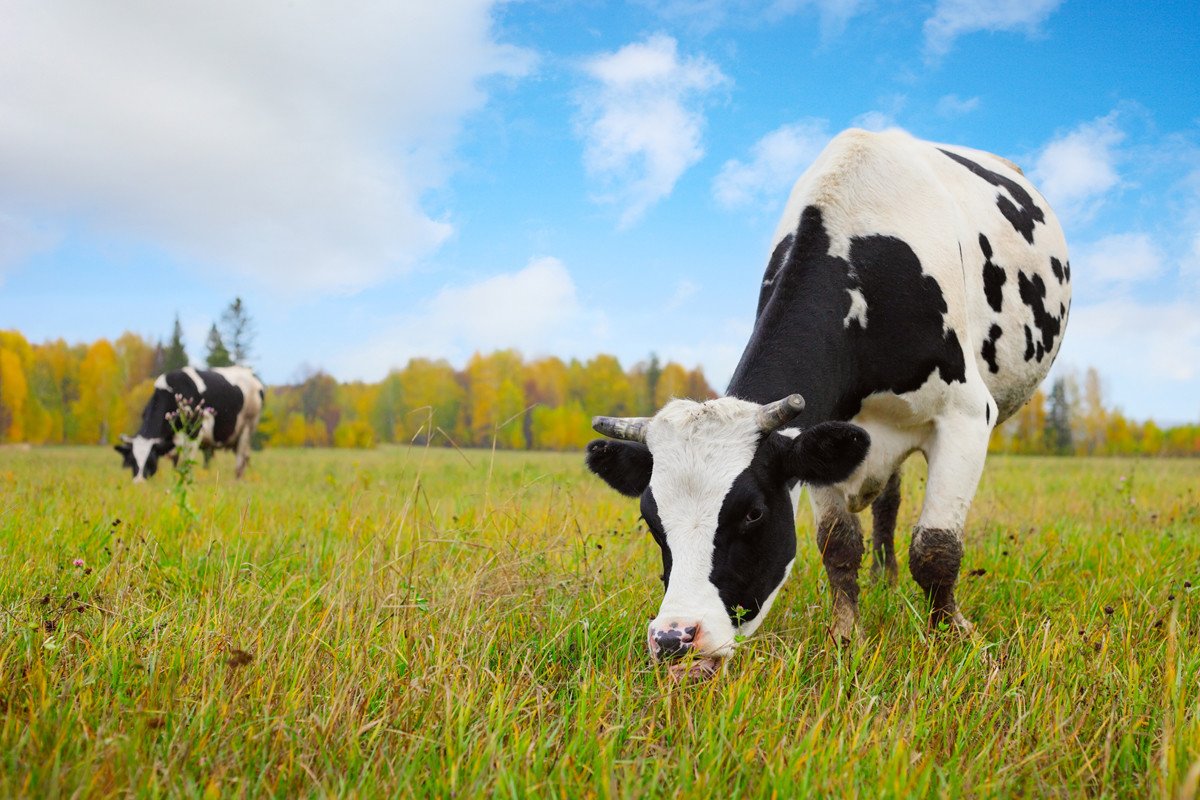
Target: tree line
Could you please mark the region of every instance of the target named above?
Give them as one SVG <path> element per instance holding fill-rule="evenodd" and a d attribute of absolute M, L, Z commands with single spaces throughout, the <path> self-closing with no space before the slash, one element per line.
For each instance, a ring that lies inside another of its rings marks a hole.
<path fill-rule="evenodd" d="M 438 446 L 495 446 L 502 449 L 578 450 L 595 436 L 589 425 L 593 414 L 649 416 L 673 396 L 702 400 L 717 396 L 701 371 L 651 356 L 627 369 L 612 355 L 598 355 L 586 361 L 550 357 L 527 359 L 514 349 L 474 355 L 461 370 L 444 360 L 415 358 L 377 383 L 339 382 L 322 370 L 310 370 L 289 384 L 269 387 L 258 443 L 273 446 L 369 447 L 379 443 L 428 443 Z M 121 433 L 135 433 L 157 374 L 189 363 L 178 320 L 168 341 L 149 341 L 136 334 L 71 345 L 61 339 L 32 345 L 18 331 L 0 331 L 0 443 L 91 444 L 115 442 Z M 992 434 L 992 451 L 1027 454 L 1146 455 L 1200 455 L 1200 424 L 1161 427 L 1151 420 L 1139 422 L 1106 405 L 1102 378 L 1091 368 L 1081 376 L 1066 370 Z M 246 363 L 252 357 L 253 327 L 240 300 L 234 300 L 209 331 L 203 364 Z"/>
<path fill-rule="evenodd" d="M 1143 422 L 1126 417 L 1119 408 L 1107 406 L 1102 376 L 1095 368 L 1088 368 L 1082 375 L 1072 370 L 1059 370 L 1046 392 L 1039 388 L 1031 399 L 1012 417 L 993 431 L 989 449 L 993 452 L 1028 454 L 1193 456 L 1200 455 L 1200 424 L 1186 424 L 1162 428 L 1151 419 Z"/>
<path fill-rule="evenodd" d="M 259 429 L 259 445 L 369 447 L 379 443 L 426 443 L 449 446 L 493 446 L 512 449 L 579 449 L 594 436 L 589 424 L 592 414 L 649 415 L 673 396 L 704 400 L 716 396 L 700 368 L 689 369 L 653 356 L 625 370 L 615 356 L 600 354 L 586 361 L 550 357 L 527 360 L 514 350 L 475 354 L 461 370 L 442 360 L 415 358 L 377 383 L 356 382 L 340 383 L 325 371 L 311 370 L 291 384 L 268 387 L 264 414 Z M 17 331 L 0 331 L 0 443 L 67 444 L 106 444 L 138 429 L 143 408 L 153 392 L 153 380 L 164 371 L 189 364 L 178 321 L 168 342 L 151 342 L 134 333 L 84 344 L 68 344 L 63 339 L 32 345 Z M 248 340 L 215 326 L 208 337 L 206 362 L 211 367 L 244 360 Z"/>

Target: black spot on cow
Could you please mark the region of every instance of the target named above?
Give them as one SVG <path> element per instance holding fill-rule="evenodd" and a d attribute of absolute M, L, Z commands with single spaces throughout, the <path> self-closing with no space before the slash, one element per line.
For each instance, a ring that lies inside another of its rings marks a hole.
<path fill-rule="evenodd" d="M 1041 208 L 1036 205 L 1028 191 L 1014 180 L 987 169 L 972 160 L 945 150 L 940 150 L 947 156 L 960 164 L 982 179 L 1007 191 L 1007 195 L 1003 192 L 997 192 L 996 203 L 1001 213 L 1020 234 L 1031 244 L 1033 243 L 1035 223 L 1045 223 L 1045 215 Z"/>
<path fill-rule="evenodd" d="M 989 241 L 982 232 L 979 236 L 979 243 L 985 258 L 983 269 L 983 280 L 985 295 L 989 306 L 998 314 L 1002 309 L 1002 288 L 1006 280 L 1005 270 L 992 261 L 993 252 Z"/>
<path fill-rule="evenodd" d="M 985 422 L 990 424 L 990 404 L 985 402 Z"/>
<path fill-rule="evenodd" d="M 1027 324 L 1024 328 L 1026 347 L 1024 354 L 1024 360 L 1029 361 L 1033 359 L 1034 353 L 1034 347 L 1032 333 Z"/>
<path fill-rule="evenodd" d="M 874 235 L 851 238 L 848 259 L 830 254 L 831 243 L 820 208 L 809 206 L 802 212 L 797 231 L 777 247 L 768 268 L 771 284 L 763 286 L 754 332 L 729 385 L 728 394 L 757 402 L 768 402 L 796 391 L 803 393 L 808 405 L 796 423 L 803 426 L 830 419 L 848 420 L 859 412 L 863 399 L 875 392 L 905 393 L 918 389 L 936 372 L 944 383 L 965 382 L 965 358 L 956 334 L 946 326 L 947 303 L 936 280 L 924 272 L 920 261 L 908 243 L 894 236 Z M 867 306 L 867 325 L 845 326 L 853 290 L 861 294 Z"/>
<path fill-rule="evenodd" d="M 1068 262 L 1064 262 L 1063 267 L 1066 280 L 1069 281 L 1071 280 L 1071 273 L 1069 260 Z"/>
<path fill-rule="evenodd" d="M 1052 351 L 1054 342 L 1061 331 L 1061 316 L 1057 317 L 1045 308 L 1046 286 L 1040 275 L 1034 274 L 1031 279 L 1023 272 L 1018 273 L 1018 286 L 1021 299 L 1032 311 L 1034 324 L 1037 328 L 1041 338 L 1037 342 L 1036 359 L 1040 362 L 1044 355 Z"/>
<path fill-rule="evenodd" d="M 642 495 L 640 501 L 642 517 L 650 531 L 653 538 L 660 548 L 663 568 L 660 578 L 663 584 L 664 591 L 668 588 L 672 564 L 672 555 L 666 539 L 664 526 L 659 517 L 657 505 L 652 491 L 647 488 Z"/>
<path fill-rule="evenodd" d="M 1002 330 L 999 325 L 993 324 L 990 328 L 988 337 L 984 342 L 981 349 L 981 355 L 988 365 L 990 372 L 995 373 L 999 373 L 999 367 L 996 358 L 997 354 L 996 343 L 1002 335 Z"/>
<path fill-rule="evenodd" d="M 1060 284 L 1065 280 L 1065 273 L 1063 265 L 1058 259 L 1052 256 L 1050 259 L 1051 267 L 1053 274 Z"/>

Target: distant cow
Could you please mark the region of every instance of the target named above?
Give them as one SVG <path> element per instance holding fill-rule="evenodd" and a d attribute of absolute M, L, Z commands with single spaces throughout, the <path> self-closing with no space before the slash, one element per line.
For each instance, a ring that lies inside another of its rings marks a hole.
<path fill-rule="evenodd" d="M 831 585 L 834 638 L 851 638 L 857 617 L 858 569 L 865 549 L 856 512 L 872 505 L 875 571 L 893 581 L 898 573 L 892 538 L 900 499 L 900 466 L 918 450 L 929 462 L 924 502 L 910 545 L 908 568 L 928 599 L 931 625 L 971 629 L 953 595 L 963 555 L 963 530 L 994 428 L 1032 396 L 1058 352 L 1070 307 L 1071 272 L 1063 232 L 1045 200 L 1013 165 L 986 152 L 919 141 L 900 131 L 873 133 L 852 129 L 836 137 L 797 182 L 784 212 L 761 285 L 754 329 L 724 398 L 701 403 L 675 399 L 650 418 L 596 418 L 594 428 L 610 437 L 588 445 L 587 465 L 618 491 L 640 499 L 642 516 L 662 551 L 665 597 L 648 630 L 648 647 L 657 659 L 694 651 L 712 665 L 758 627 L 791 569 L 796 550 L 794 512 L 801 484 L 809 484 L 818 546 Z"/>
<path fill-rule="evenodd" d="M 236 477 L 241 477 L 249 460 L 252 438 L 263 408 L 264 387 L 249 368 L 240 366 L 198 370 L 189 366 L 160 375 L 155 382 L 153 395 L 144 409 L 140 430 L 135 437 L 122 436 L 122 442 L 114 447 L 124 457 L 124 465 L 132 470 L 134 482 L 142 482 L 156 472 L 158 459 L 184 444 L 174 433 L 166 416 L 178 409 L 176 395 L 181 396 L 195 406 L 201 405 L 212 408 L 214 413 L 204 419 L 197 442 L 207 458 L 216 449 L 234 449 L 236 453 Z"/>

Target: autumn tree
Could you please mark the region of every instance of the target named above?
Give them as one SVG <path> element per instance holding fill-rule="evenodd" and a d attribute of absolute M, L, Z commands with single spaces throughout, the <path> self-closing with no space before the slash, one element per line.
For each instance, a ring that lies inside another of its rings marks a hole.
<path fill-rule="evenodd" d="M 1085 453 L 1092 454 L 1104 451 L 1106 431 L 1108 426 L 1108 413 L 1104 406 L 1102 377 L 1093 366 L 1085 371 L 1082 405 L 1083 449 Z"/>
<path fill-rule="evenodd" d="M 468 394 L 468 427 L 471 444 L 486 445 L 493 443 L 498 447 L 521 449 L 526 447 L 525 427 L 521 418 L 526 407 L 524 388 L 521 379 L 521 355 L 514 350 L 502 350 L 485 357 L 477 352 L 469 361 L 466 370 Z"/>
<path fill-rule="evenodd" d="M 123 400 L 123 388 L 117 364 L 117 354 L 111 343 L 103 338 L 89 346 L 80 367 L 80 395 L 72 410 L 78 419 L 78 424 L 80 440 L 87 443 L 108 443 L 114 441 L 124 423 L 125 407 Z"/>
<path fill-rule="evenodd" d="M 28 387 L 21 359 L 17 353 L 5 346 L 0 345 L 0 442 L 16 442 L 25 441 L 25 409 L 28 393 Z"/>
<path fill-rule="evenodd" d="M 1058 377 L 1052 384 L 1049 400 L 1049 406 L 1045 417 L 1044 430 L 1044 442 L 1050 452 L 1058 454 L 1065 454 L 1071 452 L 1072 447 L 1071 421 L 1067 393 L 1067 386 L 1064 378 Z"/>

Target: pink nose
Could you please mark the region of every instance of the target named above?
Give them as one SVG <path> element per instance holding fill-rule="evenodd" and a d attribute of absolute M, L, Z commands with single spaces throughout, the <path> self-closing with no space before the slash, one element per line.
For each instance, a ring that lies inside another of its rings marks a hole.
<path fill-rule="evenodd" d="M 694 622 L 686 623 L 673 621 L 660 628 L 652 624 L 649 628 L 648 635 L 648 645 L 652 657 L 658 660 L 668 660 L 684 656 L 695 647 L 700 635 L 699 623 Z"/>

